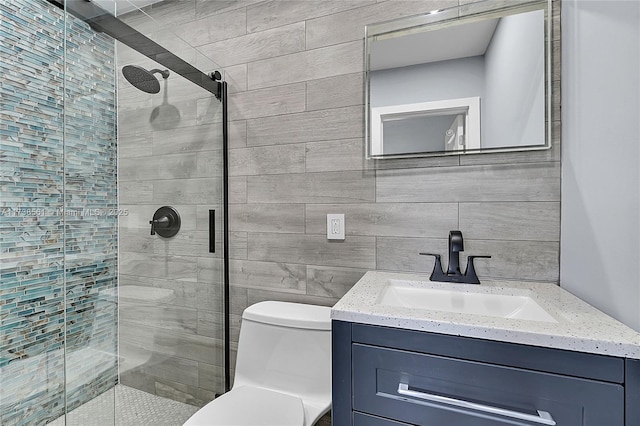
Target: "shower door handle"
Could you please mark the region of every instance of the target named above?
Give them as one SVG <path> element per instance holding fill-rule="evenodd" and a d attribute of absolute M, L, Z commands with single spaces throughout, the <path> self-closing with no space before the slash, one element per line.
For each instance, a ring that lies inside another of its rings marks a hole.
<path fill-rule="evenodd" d="M 209 210 L 209 252 L 211 253 L 215 253 L 215 210 L 211 209 L 213 210 Z"/>

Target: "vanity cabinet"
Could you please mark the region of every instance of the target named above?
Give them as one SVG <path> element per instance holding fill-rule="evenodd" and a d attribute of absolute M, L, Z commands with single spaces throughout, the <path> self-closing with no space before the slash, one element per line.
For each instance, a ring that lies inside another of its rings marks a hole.
<path fill-rule="evenodd" d="M 377 426 L 422 425 L 489 426 L 499 425 L 620 426 L 640 425 L 640 364 L 638 360 L 464 337 L 333 320 L 333 426 Z"/>

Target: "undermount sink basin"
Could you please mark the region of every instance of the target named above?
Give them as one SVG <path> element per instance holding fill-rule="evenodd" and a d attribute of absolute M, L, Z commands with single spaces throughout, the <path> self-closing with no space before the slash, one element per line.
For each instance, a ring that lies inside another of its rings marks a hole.
<path fill-rule="evenodd" d="M 431 282 L 420 283 L 400 280 L 390 280 L 378 298 L 377 304 L 396 307 L 414 308 L 506 318 L 551 322 L 558 322 L 534 300 L 526 295 L 513 295 L 467 291 L 453 288 L 445 289 L 428 287 Z"/>

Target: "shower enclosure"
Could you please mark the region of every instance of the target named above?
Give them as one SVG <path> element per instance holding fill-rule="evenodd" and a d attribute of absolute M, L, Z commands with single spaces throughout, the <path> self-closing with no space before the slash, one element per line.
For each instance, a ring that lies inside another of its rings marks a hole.
<path fill-rule="evenodd" d="M 195 406 L 203 405 L 228 388 L 228 296 L 226 218 L 226 86 L 216 64 L 138 9 L 119 17 L 86 0 L 0 0 L 0 297 L 0 425 L 64 424 L 95 425 L 115 424 L 123 410 L 116 399 L 116 390 L 123 386 Z M 181 222 L 176 234 L 160 232 L 173 217 L 165 220 L 162 208 L 171 207 Z M 101 409 L 81 418 L 75 408 L 92 405 Z M 139 70 L 130 83 L 123 74 L 124 68 Z"/>

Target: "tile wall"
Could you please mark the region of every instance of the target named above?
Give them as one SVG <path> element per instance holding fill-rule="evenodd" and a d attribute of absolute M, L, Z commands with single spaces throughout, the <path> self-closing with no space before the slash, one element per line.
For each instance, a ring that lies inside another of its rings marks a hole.
<path fill-rule="evenodd" d="M 0 155 L 2 163 L 0 206 L 0 425 L 40 424 L 64 414 L 65 398 L 70 410 L 112 387 L 116 383 L 117 313 L 114 295 L 117 280 L 117 200 L 116 185 L 114 43 L 108 37 L 94 33 L 87 25 L 74 19 L 65 20 L 62 11 L 43 0 L 17 0 L 0 4 L 2 46 L 0 63 L 2 106 L 0 113 Z M 66 373 L 64 358 L 65 337 L 66 341 Z"/>
<path fill-rule="evenodd" d="M 554 99 L 553 150 L 543 152 L 511 153 L 423 159 L 381 161 L 376 164 L 364 163 L 363 33 L 366 24 L 456 5 L 458 0 L 347 0 L 325 1 L 304 0 L 244 1 L 183 0 L 162 2 L 144 11 L 222 66 L 230 86 L 230 255 L 232 343 L 237 341 L 241 313 L 249 304 L 268 299 L 332 305 L 369 269 L 430 273 L 434 261 L 417 254 L 423 251 L 446 254 L 448 230 L 461 229 L 465 238 L 465 254 L 492 255 L 492 260 L 477 263 L 480 279 L 489 277 L 558 282 L 560 182 L 559 99 Z M 325 239 L 327 213 L 345 213 L 347 239 L 338 242 Z M 559 16 L 554 16 L 554 89 L 559 87 Z M 195 99 L 196 123 L 206 122 L 207 99 Z M 179 136 L 189 139 L 199 127 L 185 125 Z M 128 22 L 145 27 L 135 15 L 128 15 Z M 489 6 L 504 5 L 505 1 L 493 1 Z"/>

